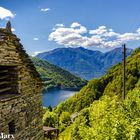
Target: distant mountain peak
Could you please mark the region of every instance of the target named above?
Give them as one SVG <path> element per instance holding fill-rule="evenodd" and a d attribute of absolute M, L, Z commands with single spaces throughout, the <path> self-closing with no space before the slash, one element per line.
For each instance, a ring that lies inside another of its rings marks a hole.
<path fill-rule="evenodd" d="M 122 61 L 122 48 L 120 47 L 104 53 L 99 51 L 94 50 L 90 50 L 82 47 L 74 48 L 70 48 L 70 47 L 68 48 L 58 48 L 51 51 L 38 54 L 37 57 L 47 61 L 64 69 L 82 78 L 89 80 L 96 77 L 96 78 L 101 76 L 112 66 Z M 133 49 L 127 48 L 127 56 L 129 56 L 131 54 L 132 50 Z"/>

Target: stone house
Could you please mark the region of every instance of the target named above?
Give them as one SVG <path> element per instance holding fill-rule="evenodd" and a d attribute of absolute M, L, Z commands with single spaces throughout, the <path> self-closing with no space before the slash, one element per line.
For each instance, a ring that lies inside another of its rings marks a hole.
<path fill-rule="evenodd" d="M 42 93 L 42 82 L 39 75 L 36 70 L 32 62 L 20 43 L 20 39 L 19 39 L 13 34 L 11 30 L 11 25 L 9 21 L 6 26 L 6 28 L 0 28 L 0 139 L 4 134 L 5 138 L 8 134 L 12 134 L 10 138 L 7 140 L 12 139 L 12 135 L 13 137 L 14 135 L 14 140 L 43 140 L 42 111 L 41 95 Z"/>

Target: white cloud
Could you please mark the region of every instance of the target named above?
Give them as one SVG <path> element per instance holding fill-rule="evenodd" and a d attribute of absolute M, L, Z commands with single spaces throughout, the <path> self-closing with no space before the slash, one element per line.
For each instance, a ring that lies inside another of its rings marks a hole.
<path fill-rule="evenodd" d="M 2 7 L 0 7 L 0 19 L 3 19 L 1 20 L 9 18 L 14 18 L 15 15 L 9 10 Z"/>
<path fill-rule="evenodd" d="M 54 28 L 52 30 L 54 31 L 58 28 L 64 27 L 64 24 L 56 24 Z"/>
<path fill-rule="evenodd" d="M 72 28 L 79 27 L 82 25 L 77 22 L 75 22 L 71 24 L 71 26 Z"/>
<path fill-rule="evenodd" d="M 91 30 L 87 30 L 87 28 L 86 27 L 81 25 L 80 23 L 74 22 L 68 28 L 63 25 L 59 24 L 56 24 L 56 27 L 58 28 L 54 28 L 52 33 L 49 36 L 49 41 L 54 41 L 59 44 L 71 47 L 80 47 L 78 46 L 87 47 L 94 46 L 103 48 L 104 47 L 117 47 L 124 43 L 126 43 L 132 41 L 140 40 L 140 28 L 138 28 L 135 32 L 131 33 L 125 33 L 119 34 L 121 33 L 114 32 L 114 30 L 110 28 L 108 30 L 106 26 L 100 26 L 96 29 Z M 85 32 L 86 34 L 86 35 L 84 34 Z"/>
<path fill-rule="evenodd" d="M 34 53 L 30 55 L 33 57 L 34 57 L 40 53 L 43 53 L 40 51 L 35 51 L 37 52 L 32 52 Z"/>
<path fill-rule="evenodd" d="M 12 30 L 12 32 L 16 31 L 15 28 L 10 29 Z"/>
<path fill-rule="evenodd" d="M 73 22 L 75 23 L 72 23 L 70 27 L 81 34 L 88 32 L 87 31 L 86 27 L 83 26 L 77 22 Z"/>
<path fill-rule="evenodd" d="M 42 8 L 41 10 L 42 12 L 46 12 L 52 10 L 49 8 Z"/>
<path fill-rule="evenodd" d="M 57 24 L 54 26 L 59 27 L 64 27 L 64 24 Z"/>
<path fill-rule="evenodd" d="M 89 31 L 89 34 L 93 34 L 102 35 L 102 34 L 107 32 L 106 26 L 100 26 L 98 29 L 92 30 Z"/>
<path fill-rule="evenodd" d="M 35 41 L 38 41 L 40 39 L 36 37 L 32 39 Z"/>
<path fill-rule="evenodd" d="M 127 41 L 139 40 L 140 38 L 140 34 L 138 33 L 125 33 L 123 34 L 118 37 L 119 39 L 119 40 L 124 41 L 128 42 Z"/>
<path fill-rule="evenodd" d="M 80 44 L 81 40 L 83 43 L 83 39 L 85 41 L 85 37 L 83 38 L 82 38 L 81 34 L 86 33 L 87 31 L 87 30 L 83 25 L 82 27 L 79 23 L 78 28 L 73 28 L 77 26 L 72 25 L 74 24 L 70 25 L 73 27 L 71 28 L 65 28 L 64 25 L 58 26 L 58 25 L 57 23 L 57 28 L 52 29 L 55 31 L 53 32 L 49 35 L 49 39 L 50 41 L 54 40 L 55 41 L 59 44 L 67 46 L 73 46 L 82 45 Z"/>
<path fill-rule="evenodd" d="M 140 33 L 140 28 L 139 28 L 135 31 L 138 33 Z"/>

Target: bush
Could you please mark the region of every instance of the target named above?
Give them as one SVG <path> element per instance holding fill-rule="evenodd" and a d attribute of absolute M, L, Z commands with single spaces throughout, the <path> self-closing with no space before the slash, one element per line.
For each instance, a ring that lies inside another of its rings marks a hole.
<path fill-rule="evenodd" d="M 58 126 L 58 119 L 57 115 L 53 112 L 51 112 L 48 110 L 47 110 L 43 117 L 43 125 L 45 126 L 54 127 Z"/>
<path fill-rule="evenodd" d="M 60 126 L 60 131 L 63 131 L 65 128 L 66 127 L 70 125 L 71 121 L 70 114 L 67 112 L 62 112 L 62 113 L 59 119 L 59 123 L 61 127 Z"/>

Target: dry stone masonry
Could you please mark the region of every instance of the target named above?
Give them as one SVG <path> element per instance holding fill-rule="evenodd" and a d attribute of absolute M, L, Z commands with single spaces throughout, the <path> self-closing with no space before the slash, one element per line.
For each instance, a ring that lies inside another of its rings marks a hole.
<path fill-rule="evenodd" d="M 0 140 L 2 136 L 2 135 L 6 135 L 11 134 L 14 136 L 14 140 L 43 140 L 42 119 L 42 106 L 41 101 L 42 87 L 42 83 L 39 75 L 36 71 L 36 70 L 29 57 L 25 52 L 22 45 L 20 43 L 20 39 L 19 39 L 13 34 L 11 30 L 11 25 L 9 21 L 6 26 L 6 28 L 0 28 Z M 12 135 L 8 140 L 12 140 L 13 139 Z"/>

